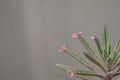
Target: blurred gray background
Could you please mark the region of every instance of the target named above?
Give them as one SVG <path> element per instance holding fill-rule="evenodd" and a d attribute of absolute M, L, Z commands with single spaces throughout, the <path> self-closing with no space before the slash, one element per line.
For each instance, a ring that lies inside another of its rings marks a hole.
<path fill-rule="evenodd" d="M 82 51 L 84 51 L 84 49 L 78 41 L 71 38 L 71 35 L 80 31 L 84 31 L 83 32 L 84 37 L 88 40 L 93 47 L 95 47 L 94 42 L 89 39 L 91 35 L 96 35 L 100 37 L 101 37 L 101 33 L 104 25 L 107 25 L 109 29 L 110 33 L 110 41 L 114 48 L 114 46 L 118 39 L 120 39 L 120 0 L 0 0 L 0 80 L 69 80 L 76 80 L 74 79 L 70 79 L 68 75 L 57 68 L 55 66 L 56 63 L 61 63 L 70 65 L 74 67 L 83 69 L 84 67 L 80 65 L 77 61 L 74 61 L 74 59 L 66 55 L 62 55 L 58 53 L 58 50 L 61 44 L 65 44 L 70 48 L 78 52 L 82 55 Z"/>

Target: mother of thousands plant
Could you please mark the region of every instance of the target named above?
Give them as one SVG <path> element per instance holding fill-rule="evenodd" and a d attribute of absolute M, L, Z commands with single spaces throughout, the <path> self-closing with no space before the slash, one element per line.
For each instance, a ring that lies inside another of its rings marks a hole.
<path fill-rule="evenodd" d="M 77 53 L 72 50 L 67 48 L 66 45 L 62 45 L 60 49 L 59 50 L 60 53 L 66 53 L 72 57 L 83 65 L 85 65 L 83 66 L 89 69 L 85 70 L 79 70 L 71 67 L 67 65 L 61 64 L 56 64 L 56 66 L 62 70 L 67 72 L 68 73 L 70 77 L 77 77 L 81 79 L 82 80 L 89 80 L 91 76 L 92 80 L 96 79 L 97 80 L 111 80 L 115 77 L 119 75 L 120 75 L 120 39 L 117 43 L 113 51 L 111 51 L 111 46 L 109 42 L 108 35 L 108 31 L 105 25 L 104 30 L 102 36 L 102 42 L 100 42 L 100 41 L 96 36 L 92 36 L 91 39 L 95 41 L 96 45 L 96 46 L 98 50 L 97 52 L 93 50 L 89 43 L 82 37 L 82 32 L 76 33 L 78 34 L 74 34 L 73 33 L 72 38 L 80 40 L 80 41 L 86 50 L 86 52 L 83 52 L 83 53 L 86 58 L 85 60 L 83 57 L 82 57 Z M 93 65 L 92 66 L 89 64 L 94 64 L 94 68 Z"/>

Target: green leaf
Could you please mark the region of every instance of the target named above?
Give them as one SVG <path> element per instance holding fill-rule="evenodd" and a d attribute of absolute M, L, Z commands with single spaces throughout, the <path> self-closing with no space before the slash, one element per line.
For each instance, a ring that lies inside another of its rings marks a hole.
<path fill-rule="evenodd" d="M 108 35 L 107 28 L 108 27 L 104 26 L 104 40 L 105 48 L 107 51 L 107 47 L 108 41 L 107 43 L 108 39 Z"/>
<path fill-rule="evenodd" d="M 102 55 L 102 49 L 101 44 L 99 39 L 95 36 L 95 41 L 98 49 L 101 55 Z"/>
<path fill-rule="evenodd" d="M 77 70 L 74 72 L 78 75 L 87 76 L 92 76 L 97 77 L 104 78 L 104 76 L 94 73 L 93 73 L 90 71 L 78 70 Z"/>
<path fill-rule="evenodd" d="M 107 50 L 108 54 L 105 56 L 107 56 L 106 63 L 107 66 L 109 71 L 111 70 L 111 65 L 110 64 L 112 60 L 110 55 L 111 53 L 111 47 L 109 43 L 108 46 L 108 50 L 107 48 L 108 52 Z"/>
<path fill-rule="evenodd" d="M 75 72 L 75 76 L 84 80 L 89 80 L 84 77 L 80 75 L 76 74 L 76 69 L 74 69 L 69 66 L 62 64 L 56 64 L 57 67 L 62 70 L 65 71 L 69 70 L 73 70 Z"/>
<path fill-rule="evenodd" d="M 120 55 L 116 56 L 116 57 L 114 61 L 113 60 L 112 66 L 116 64 L 117 64 L 118 61 L 120 57 Z"/>
<path fill-rule="evenodd" d="M 74 75 L 77 77 L 83 80 L 88 80 L 88 79 L 80 75 Z"/>
<path fill-rule="evenodd" d="M 68 56 L 69 54 L 71 56 L 78 61 L 83 64 L 88 64 L 79 54 L 74 52 L 75 51 L 69 50 L 67 49 Z"/>
<path fill-rule="evenodd" d="M 91 54 L 85 53 L 84 54 L 88 59 L 89 60 L 93 63 L 97 65 L 99 67 L 105 72 L 107 71 L 105 66 L 96 58 Z"/>
<path fill-rule="evenodd" d="M 108 43 L 107 48 L 107 54 L 108 52 L 107 56 L 108 58 L 111 53 L 111 48 L 110 43 Z"/>
<path fill-rule="evenodd" d="M 56 64 L 57 67 L 64 71 L 71 70 L 76 70 L 74 69 L 69 66 L 62 64 Z"/>
<path fill-rule="evenodd" d="M 108 27 L 104 26 L 104 30 L 102 38 L 105 51 L 104 49 L 104 52 L 105 60 L 107 58 L 108 52 L 109 50 L 107 49 L 109 49 L 108 46 L 108 33 L 107 28 Z"/>
<path fill-rule="evenodd" d="M 86 67 L 92 71 L 94 70 L 89 66 L 88 62 L 87 62 L 78 54 L 71 50 L 67 50 L 68 55 L 72 56 L 72 57 L 78 61 Z"/>
<path fill-rule="evenodd" d="M 99 52 L 102 59 L 104 60 L 104 57 L 101 44 L 99 39 L 95 36 L 95 41 Z"/>
<path fill-rule="evenodd" d="M 120 65 L 120 61 L 118 62 L 117 63 L 117 64 L 113 66 L 111 70 L 113 70 L 119 66 Z"/>
<path fill-rule="evenodd" d="M 116 46 L 115 50 L 118 54 L 120 50 L 120 40 L 119 40 Z"/>
<path fill-rule="evenodd" d="M 115 47 L 115 49 L 113 53 L 111 62 L 109 62 L 109 66 L 111 69 L 113 65 L 114 66 L 119 58 L 120 58 L 120 40 L 119 40 Z"/>
<path fill-rule="evenodd" d="M 111 65 L 110 67 L 111 57 L 108 57 L 107 60 L 107 65 L 108 71 L 111 71 Z"/>
<path fill-rule="evenodd" d="M 95 53 L 92 49 L 88 42 L 81 36 L 80 35 L 79 39 L 82 44 L 87 50 L 89 52 L 95 55 Z"/>
<path fill-rule="evenodd" d="M 75 73 L 79 75 L 88 76 L 94 76 L 94 74 L 90 71 L 78 70 L 76 70 Z"/>

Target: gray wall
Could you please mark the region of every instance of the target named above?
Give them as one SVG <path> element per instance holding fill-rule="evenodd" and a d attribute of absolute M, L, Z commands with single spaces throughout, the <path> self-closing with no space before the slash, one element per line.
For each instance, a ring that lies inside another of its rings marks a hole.
<path fill-rule="evenodd" d="M 71 38 L 71 34 L 75 32 L 83 31 L 83 34 L 88 40 L 91 35 L 96 34 L 94 35 L 100 36 L 104 25 L 108 26 L 110 31 L 111 43 L 114 45 L 117 40 L 120 39 L 120 31 L 119 33 L 120 27 L 120 0 L 0 0 L 0 80 L 64 80 L 71 79 L 66 74 L 55 67 L 56 62 L 57 63 L 62 63 L 70 65 L 79 68 L 83 68 L 79 63 L 75 61 L 70 57 L 66 55 L 61 55 L 58 53 L 58 49 L 60 45 L 65 43 L 68 47 L 73 49 L 81 53 L 82 55 L 83 48 L 79 43 L 78 41 Z M 92 45 L 93 42 L 89 40 L 89 41 Z"/>

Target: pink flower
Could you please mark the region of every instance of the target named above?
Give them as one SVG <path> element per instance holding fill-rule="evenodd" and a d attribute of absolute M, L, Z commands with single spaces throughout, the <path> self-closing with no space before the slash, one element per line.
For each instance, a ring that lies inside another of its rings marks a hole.
<path fill-rule="evenodd" d="M 94 40 L 95 40 L 95 36 L 91 36 L 91 39 Z"/>
<path fill-rule="evenodd" d="M 77 39 L 78 39 L 78 34 L 72 34 L 72 38 Z"/>
<path fill-rule="evenodd" d="M 83 32 L 79 32 L 79 35 L 83 34 L 81 33 Z"/>
<path fill-rule="evenodd" d="M 60 53 L 64 53 L 66 50 L 66 45 L 64 44 L 63 46 L 62 44 L 59 50 Z"/>
<path fill-rule="evenodd" d="M 72 34 L 72 38 L 76 39 L 80 38 L 78 37 L 83 33 L 81 32 L 77 33 L 79 34 L 74 34 L 76 33 Z"/>
<path fill-rule="evenodd" d="M 74 77 L 75 74 L 73 70 L 67 70 L 67 74 L 68 73 L 70 77 Z"/>

